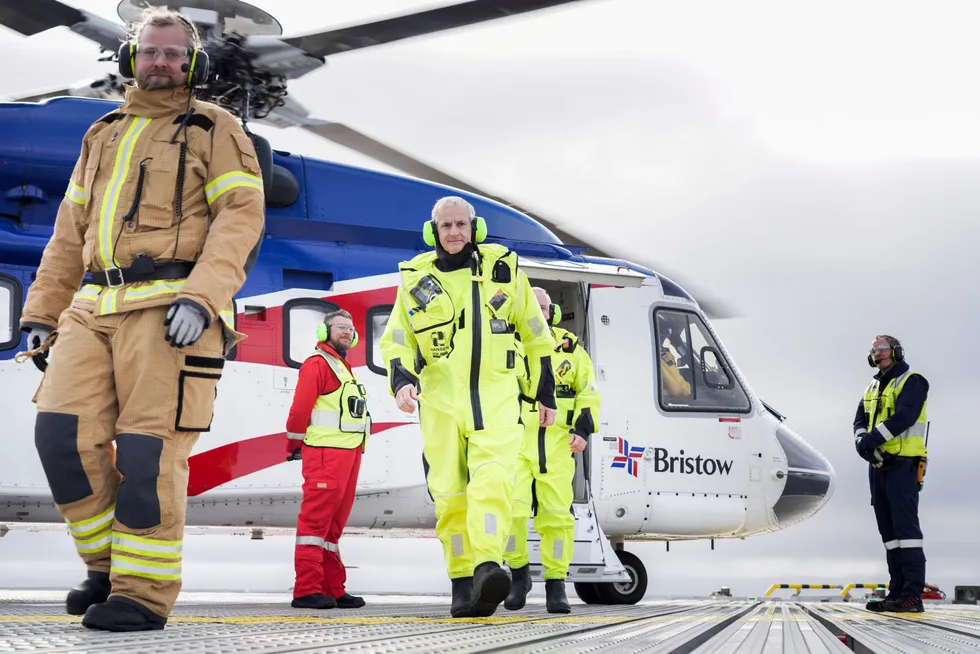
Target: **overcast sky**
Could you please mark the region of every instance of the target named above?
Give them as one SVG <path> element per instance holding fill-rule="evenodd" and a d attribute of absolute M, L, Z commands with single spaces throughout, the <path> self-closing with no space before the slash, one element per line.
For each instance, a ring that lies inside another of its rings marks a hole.
<path fill-rule="evenodd" d="M 335 56 L 325 68 L 289 85 L 291 93 L 319 117 L 345 122 L 483 188 L 549 216 L 563 228 L 622 256 L 668 271 L 691 288 L 723 299 L 743 315 L 714 325 L 755 391 L 832 461 L 837 473 L 837 494 L 818 516 L 785 531 L 741 541 L 698 542 L 628 546 L 645 560 L 651 575 L 649 595 L 703 594 L 726 584 L 738 595 L 760 595 L 772 582 L 837 583 L 885 580 L 884 554 L 868 500 L 866 465 L 854 453 L 850 422 L 871 371 L 864 359 L 874 334 L 888 331 L 903 340 L 911 365 L 930 379 L 930 466 L 920 503 L 929 581 L 951 593 L 955 584 L 980 583 L 975 479 L 980 448 L 970 414 L 980 390 L 975 332 L 979 315 L 975 247 L 980 241 L 980 88 L 976 80 L 980 10 L 973 2 L 670 2 L 658 0 L 596 0 L 578 7 Z M 259 541 L 213 536 L 187 539 L 185 589 L 236 589 L 223 580 L 248 577 L 251 590 L 286 590 L 292 583 L 291 541 L 286 536 Z M 32 64 L 8 67 L 0 94 L 62 86 L 107 69 L 89 41 L 60 29 L 27 39 L 0 28 L 0 57 Z M 343 544 L 354 592 L 448 590 L 438 541 L 396 542 L 360 538 L 357 547 Z M 0 586 L 74 583 L 80 569 L 66 535 L 12 533 L 0 541 Z M 255 2 L 275 13 L 288 36 L 441 2 L 329 0 L 311 12 L 294 3 Z M 387 170 L 384 166 L 295 130 L 262 129 L 279 149 Z M 49 550 L 52 564 L 41 583 L 24 563 Z M 72 3 L 112 18 L 115 0 Z M 395 546 L 405 557 L 397 568 L 389 563 Z"/>

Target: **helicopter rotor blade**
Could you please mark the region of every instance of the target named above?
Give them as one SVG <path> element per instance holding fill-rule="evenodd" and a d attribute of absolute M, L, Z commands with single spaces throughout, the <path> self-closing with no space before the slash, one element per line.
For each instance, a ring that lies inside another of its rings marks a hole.
<path fill-rule="evenodd" d="M 549 230 L 565 244 L 588 247 L 590 255 L 615 259 L 631 259 L 656 271 L 662 276 L 679 284 L 694 297 L 702 311 L 712 320 L 737 317 L 741 315 L 731 304 L 688 284 L 677 281 L 679 277 L 667 272 L 659 264 L 634 257 L 626 257 L 609 249 L 597 247 L 594 242 L 588 242 L 567 232 L 539 213 L 502 198 L 451 175 L 344 124 L 309 118 L 300 110 L 280 115 L 274 124 L 280 127 L 296 125 L 327 140 L 365 155 L 412 176 L 482 196 L 508 206 L 529 216 Z"/>
<path fill-rule="evenodd" d="M 471 0 L 471 1 L 357 25 L 350 26 L 319 33 L 282 39 L 288 43 L 315 57 L 324 57 L 366 47 L 374 46 L 441 31 L 448 30 L 515 15 L 585 0 Z"/>
<path fill-rule="evenodd" d="M 1 24 L 28 37 L 55 27 L 66 26 L 73 31 L 96 42 L 106 50 L 115 51 L 126 37 L 126 29 L 120 24 L 114 23 L 92 13 L 72 7 L 56 0 L 0 0 L 0 24 Z"/>
<path fill-rule="evenodd" d="M 33 95 L 28 95 L 12 96 L 6 101 L 15 102 L 28 102 L 37 103 L 50 98 L 62 96 L 69 96 L 71 93 L 69 88 L 61 88 L 63 89 L 58 89 L 40 92 Z"/>

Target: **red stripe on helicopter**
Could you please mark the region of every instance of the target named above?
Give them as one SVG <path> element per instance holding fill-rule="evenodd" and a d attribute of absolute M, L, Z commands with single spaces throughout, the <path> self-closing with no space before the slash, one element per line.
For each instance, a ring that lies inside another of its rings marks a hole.
<path fill-rule="evenodd" d="M 260 312 L 238 313 L 238 330 L 248 336 L 238 345 L 235 361 L 284 367 L 288 365 L 284 358 L 283 305 L 265 307 Z M 376 306 L 393 304 L 396 296 L 396 286 L 386 288 L 370 289 L 309 299 L 318 299 L 335 304 L 350 313 L 359 336 L 359 345 L 348 352 L 348 362 L 355 368 L 366 366 L 366 344 L 367 332 L 370 326 L 366 324 L 366 314 L 369 309 Z M 315 334 L 310 334 L 308 348 L 311 352 L 316 343 Z"/>
<path fill-rule="evenodd" d="M 189 457 L 189 471 L 188 496 L 196 496 L 215 488 L 225 483 L 285 462 L 285 432 L 281 432 L 234 442 Z M 372 435 L 392 428 L 411 423 L 407 422 L 372 423 Z"/>

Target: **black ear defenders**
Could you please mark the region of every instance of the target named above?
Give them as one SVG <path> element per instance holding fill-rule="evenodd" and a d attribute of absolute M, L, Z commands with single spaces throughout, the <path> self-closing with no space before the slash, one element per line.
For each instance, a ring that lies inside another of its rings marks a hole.
<path fill-rule="evenodd" d="M 893 344 L 890 340 L 891 348 L 891 357 L 896 364 L 905 360 L 905 355 L 903 346 L 896 340 Z M 867 358 L 869 366 L 873 367 L 877 367 L 873 352 L 869 352 Z"/>
<path fill-rule="evenodd" d="M 186 85 L 191 86 L 203 83 L 207 80 L 209 73 L 209 56 L 204 50 L 190 49 L 190 61 L 181 65 L 181 71 L 188 74 Z M 135 78 L 135 60 L 137 47 L 132 42 L 126 41 L 120 45 L 118 52 L 118 58 L 119 74 L 127 78 Z"/>

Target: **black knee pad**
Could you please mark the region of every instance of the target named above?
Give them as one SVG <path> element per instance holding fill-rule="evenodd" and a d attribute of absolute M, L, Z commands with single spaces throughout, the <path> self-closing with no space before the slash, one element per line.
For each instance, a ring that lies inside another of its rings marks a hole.
<path fill-rule="evenodd" d="M 124 478 L 118 487 L 115 518 L 131 529 L 148 529 L 158 526 L 161 522 L 161 511 L 157 488 L 163 442 L 160 438 L 142 434 L 118 434 L 116 440 L 117 450 L 116 467 Z"/>
<path fill-rule="evenodd" d="M 78 448 L 78 416 L 64 413 L 38 412 L 35 425 L 35 445 L 56 504 L 67 504 L 81 500 L 93 494 L 93 489 L 83 466 Z"/>

